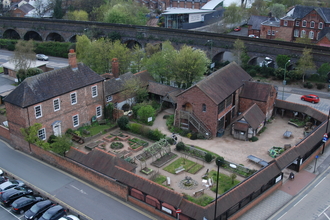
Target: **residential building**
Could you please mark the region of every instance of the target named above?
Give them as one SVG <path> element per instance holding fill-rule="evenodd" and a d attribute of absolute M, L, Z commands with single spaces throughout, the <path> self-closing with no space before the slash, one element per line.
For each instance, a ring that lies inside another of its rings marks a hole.
<path fill-rule="evenodd" d="M 266 16 L 261 16 L 252 15 L 249 19 L 247 24 L 248 26 L 248 36 L 259 38 L 260 38 L 260 31 L 261 23 L 267 20 L 269 18 Z"/>

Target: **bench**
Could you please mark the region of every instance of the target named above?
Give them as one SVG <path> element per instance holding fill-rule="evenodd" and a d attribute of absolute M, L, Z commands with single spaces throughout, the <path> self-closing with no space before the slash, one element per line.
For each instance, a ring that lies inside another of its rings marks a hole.
<path fill-rule="evenodd" d="M 170 187 L 170 177 L 167 177 L 166 183 L 168 187 L 169 185 Z"/>
<path fill-rule="evenodd" d="M 198 197 L 204 194 L 204 189 L 200 189 L 202 190 L 199 190 L 193 193 L 194 198 L 195 197 Z"/>
<path fill-rule="evenodd" d="M 255 156 L 251 155 L 250 154 L 247 158 L 253 162 L 255 162 L 257 164 L 261 165 L 263 167 L 267 166 L 268 164 L 269 163 Z"/>
<path fill-rule="evenodd" d="M 180 166 L 180 167 L 175 169 L 175 173 L 177 174 L 185 170 L 186 169 L 182 166 Z"/>

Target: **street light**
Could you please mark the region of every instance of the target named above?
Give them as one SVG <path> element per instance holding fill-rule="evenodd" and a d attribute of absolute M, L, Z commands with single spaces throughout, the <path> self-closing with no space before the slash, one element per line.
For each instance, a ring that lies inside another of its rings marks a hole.
<path fill-rule="evenodd" d="M 217 170 L 217 174 L 216 187 L 216 193 L 215 204 L 214 219 L 214 220 L 216 219 L 217 203 L 218 193 L 218 189 L 219 173 L 219 168 L 221 164 L 221 160 L 217 159 L 219 160 L 216 160 L 216 164 L 218 168 Z"/>
<path fill-rule="evenodd" d="M 285 81 L 286 73 L 286 67 L 289 62 L 290 64 L 290 60 L 288 60 L 285 65 L 284 74 L 283 87 L 282 100 L 284 100 L 284 87 L 286 84 L 286 79 Z"/>

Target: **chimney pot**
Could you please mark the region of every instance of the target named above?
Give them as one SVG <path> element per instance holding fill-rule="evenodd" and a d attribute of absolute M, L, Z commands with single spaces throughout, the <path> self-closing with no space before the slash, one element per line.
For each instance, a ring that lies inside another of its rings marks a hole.
<path fill-rule="evenodd" d="M 69 52 L 68 57 L 69 65 L 70 65 L 72 69 L 77 69 L 78 67 L 77 65 L 76 54 L 74 50 L 75 49 L 70 49 Z"/>
<path fill-rule="evenodd" d="M 119 63 L 117 58 L 113 58 L 112 61 L 112 73 L 115 78 L 119 78 Z"/>

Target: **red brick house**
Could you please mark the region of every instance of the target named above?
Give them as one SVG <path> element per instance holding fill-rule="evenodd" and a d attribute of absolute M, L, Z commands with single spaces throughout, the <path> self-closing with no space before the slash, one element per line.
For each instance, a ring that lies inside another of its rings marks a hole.
<path fill-rule="evenodd" d="M 265 16 L 261 16 L 251 15 L 249 19 L 247 24 L 248 26 L 248 36 L 253 36 L 257 38 L 260 38 L 260 31 L 261 23 L 267 20 L 269 18 Z"/>
<path fill-rule="evenodd" d="M 236 63 L 233 62 L 218 70 L 181 93 L 177 97 L 177 107 L 175 113 L 175 126 L 185 129 L 194 130 L 202 134 L 207 138 L 218 136 L 224 133 L 224 129 L 228 127 L 231 124 L 238 113 L 239 95 L 240 94 L 245 82 L 249 81 L 253 78 Z"/>
<path fill-rule="evenodd" d="M 5 104 L 7 111 L 8 124 L 11 138 L 16 145 L 23 146 L 27 146 L 27 142 L 25 142 L 19 128 L 26 128 L 37 123 L 42 124 L 42 128 L 38 131 L 38 136 L 43 140 L 47 140 L 51 134 L 58 136 L 65 133 L 68 128 L 74 129 L 86 123 L 90 123 L 93 116 L 95 116 L 100 120 L 103 116 L 102 111 L 104 103 L 103 90 L 103 78 L 82 63 L 77 64 L 76 55 L 73 50 L 70 50 L 69 57 L 69 66 L 51 71 L 27 78 L 14 90 L 4 99 Z"/>
<path fill-rule="evenodd" d="M 317 45 L 322 46 L 330 47 L 330 27 L 327 27 L 325 28 L 321 31 L 319 35 L 319 39 L 317 43 Z"/>

